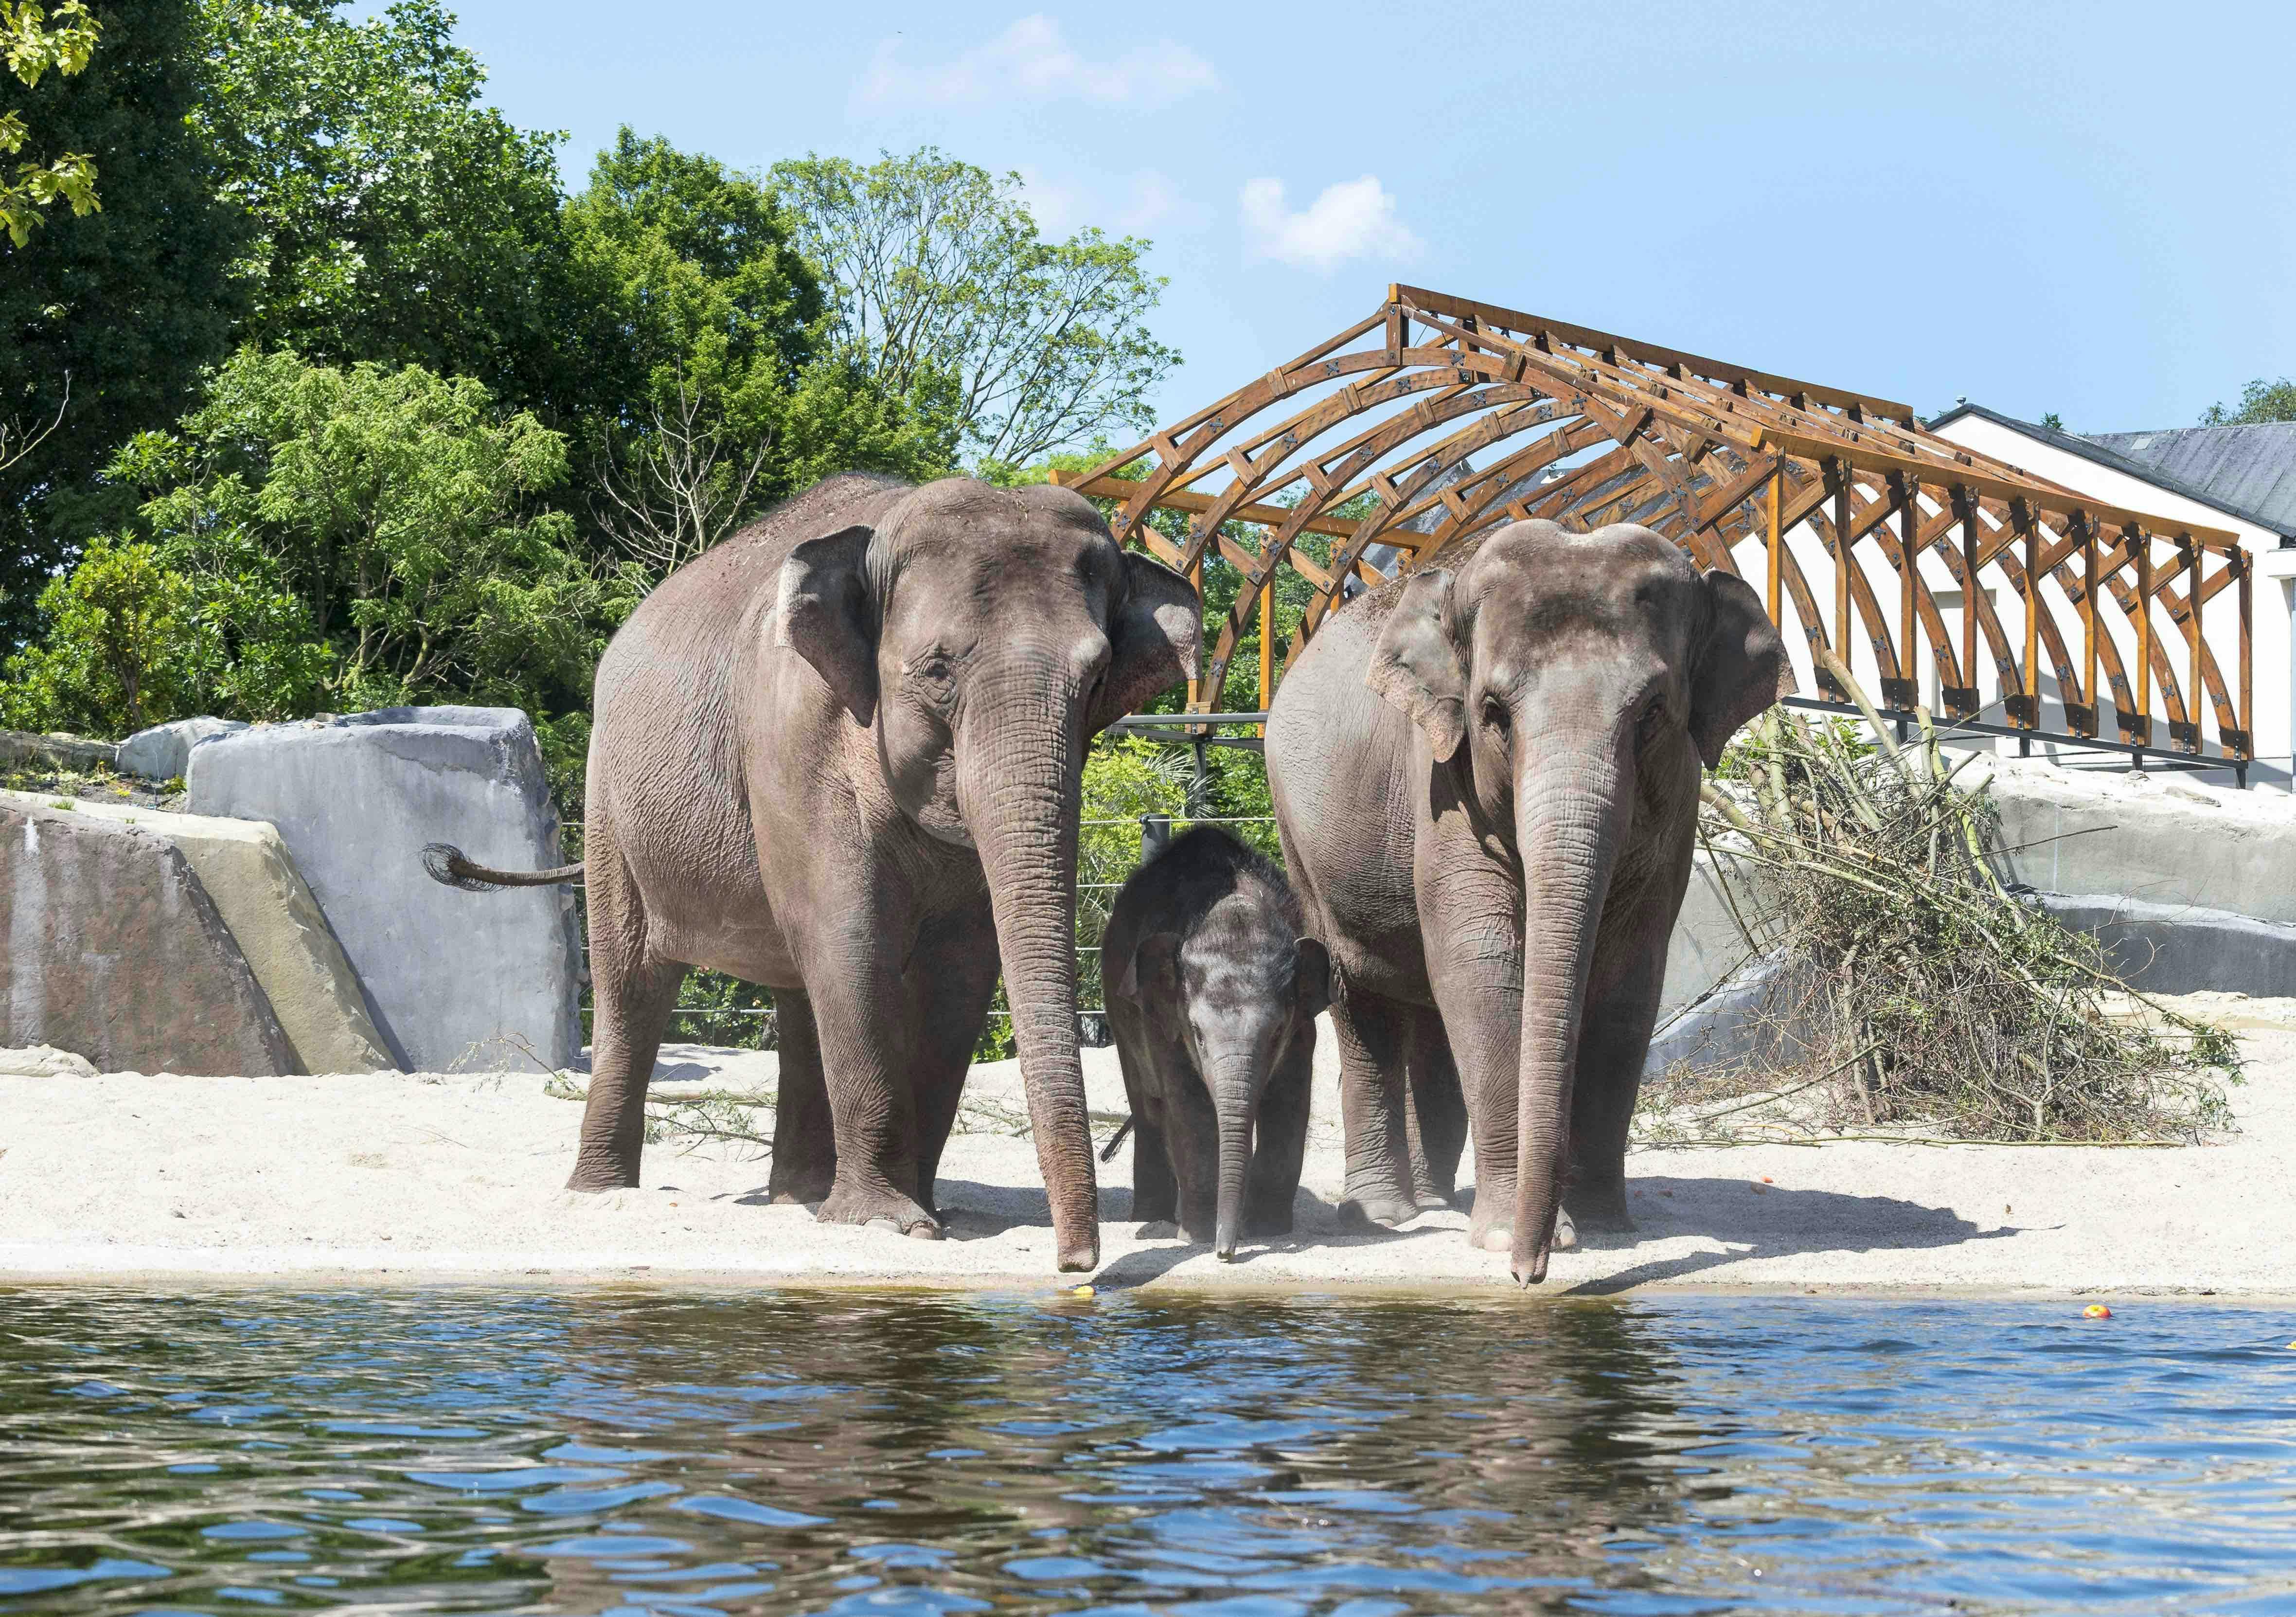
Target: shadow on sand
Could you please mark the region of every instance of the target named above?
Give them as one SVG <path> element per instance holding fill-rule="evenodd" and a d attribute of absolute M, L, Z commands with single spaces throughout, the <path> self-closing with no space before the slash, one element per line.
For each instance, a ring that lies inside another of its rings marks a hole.
<path fill-rule="evenodd" d="M 1949 1211 L 1898 1198 L 1757 1185 L 1742 1178 L 1686 1178 L 1648 1176 L 1629 1180 L 1631 1209 L 1639 1227 L 1631 1233 L 1581 1232 L 1580 1248 L 1590 1252 L 1626 1250 L 1646 1242 L 1685 1235 L 1705 1236 L 1732 1249 L 1660 1259 L 1570 1286 L 1565 1294 L 1602 1296 L 1654 1283 L 1677 1280 L 1734 1262 L 1814 1253 L 1925 1250 L 2011 1236 L 2022 1232 L 2013 1226 L 1987 1230 Z"/>

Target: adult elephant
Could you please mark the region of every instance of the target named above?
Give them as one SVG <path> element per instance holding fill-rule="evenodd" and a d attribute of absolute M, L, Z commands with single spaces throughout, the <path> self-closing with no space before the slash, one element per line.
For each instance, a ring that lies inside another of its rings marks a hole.
<path fill-rule="evenodd" d="M 1469 541 L 1335 614 L 1277 690 L 1266 737 L 1269 776 L 1285 855 L 1313 932 L 1328 945 L 1341 1053 L 1349 1205 L 1372 1221 L 1393 1225 L 1418 1211 L 1406 1119 L 1405 1058 L 1444 1074 L 1454 1061 L 1475 1145 L 1478 1185 L 1470 1238 L 1487 1250 L 1508 1250 L 1519 1282 L 1543 1280 L 1552 1248 L 1576 1239 L 1571 1219 L 1628 1228 L 1623 1175 L 1627 1133 L 1656 1014 L 1669 935 L 1691 870 L 1701 775 L 1740 726 L 1773 702 L 1787 673 L 1781 643 L 1751 588 L 1733 575 L 1698 571 L 1675 546 L 1649 529 L 1620 524 L 1582 536 L 1533 520 Z"/>
<path fill-rule="evenodd" d="M 593 1073 L 570 1188 L 594 1192 L 638 1183 L 647 1081 L 686 968 L 701 965 L 775 989 L 782 1058 L 770 1194 L 776 1202 L 819 1202 L 817 1218 L 938 1235 L 934 1178 L 1001 961 L 1062 1270 L 1098 1263 L 1096 1183 L 1075 1024 L 1074 891 L 1082 762 L 1092 735 L 1193 670 L 1201 631 L 1198 599 L 1184 578 L 1143 554 L 1123 553 L 1087 500 L 1053 486 L 1003 490 L 958 478 L 922 486 L 849 474 L 828 480 L 672 575 L 629 617 L 599 663 L 587 785 L 586 871 L 595 1009 Z M 451 863 L 455 878 L 499 882 L 509 874 Z"/>

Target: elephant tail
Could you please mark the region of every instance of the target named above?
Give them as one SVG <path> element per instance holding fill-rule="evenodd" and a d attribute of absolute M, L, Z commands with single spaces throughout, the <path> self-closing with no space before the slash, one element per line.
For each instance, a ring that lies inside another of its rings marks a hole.
<path fill-rule="evenodd" d="M 1104 1163 L 1112 1161 L 1123 1141 L 1132 1131 L 1136 1121 L 1136 1114 L 1128 1116 L 1121 1126 L 1099 1153 L 1099 1160 Z"/>
<path fill-rule="evenodd" d="M 525 872 L 500 871 L 472 863 L 458 848 L 444 843 L 427 844 L 421 854 L 427 873 L 438 882 L 468 891 L 483 891 L 496 888 L 547 885 L 582 882 L 585 866 L 580 862 L 539 871 Z"/>

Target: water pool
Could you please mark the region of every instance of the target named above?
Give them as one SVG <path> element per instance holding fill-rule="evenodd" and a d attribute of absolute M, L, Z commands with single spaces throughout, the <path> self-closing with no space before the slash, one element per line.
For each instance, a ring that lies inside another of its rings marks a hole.
<path fill-rule="evenodd" d="M 0 1610 L 81 1613 L 350 1606 L 405 1611 L 1334 1613 L 1541 1610 L 1616 1613 L 2296 1612 L 2296 1312 L 2133 1301 L 2093 1322 L 2075 1304 L 1692 1297 L 1584 1302 L 1507 1296 L 1472 1302 L 782 1293 L 228 1291 L 195 1294 L 30 1288 L 0 1291 Z"/>

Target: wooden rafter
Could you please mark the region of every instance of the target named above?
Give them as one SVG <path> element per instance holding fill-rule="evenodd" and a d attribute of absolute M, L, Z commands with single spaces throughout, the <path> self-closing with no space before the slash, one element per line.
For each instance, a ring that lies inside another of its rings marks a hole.
<path fill-rule="evenodd" d="M 1231 662 L 1259 624 L 1262 703 L 1277 662 L 1267 618 L 1287 571 L 1308 592 L 1281 662 L 1287 667 L 1357 579 L 1382 582 L 1365 558 L 1374 544 L 1391 546 L 1405 570 L 1502 523 L 1540 515 L 1575 528 L 1635 520 L 1680 543 L 1702 565 L 1736 570 L 1732 548 L 1805 528 L 1818 537 L 1830 609 L 1786 545 L 1767 562 L 1783 630 L 1789 612 L 1812 645 L 1830 648 L 1852 621 L 1862 629 L 1890 706 L 1910 707 L 1923 656 L 1957 716 L 1975 713 L 1980 644 L 2016 727 L 2038 730 L 2037 660 L 2046 655 L 2073 729 L 2095 736 L 2105 684 L 2124 739 L 2149 746 L 2153 685 L 2174 746 L 2198 754 L 2202 706 L 2212 710 L 2218 751 L 2240 761 L 2251 757 L 2252 571 L 2234 534 L 2109 505 L 1927 431 L 1909 406 L 1427 289 L 1394 285 L 1378 309 L 1329 340 L 1063 483 L 1111 504 L 1117 533 L 1197 576 L 1207 559 L 1235 567 L 1241 587 L 1195 687 L 1199 707 L 1217 704 Z M 2238 644 L 2210 644 L 2196 610 L 2235 587 Z M 1922 572 L 1939 565 L 1964 597 L 1958 621 L 1949 622 Z M 1867 573 L 1898 574 L 1894 610 L 1886 610 Z M 1992 598 L 2003 586 L 2020 612 L 2013 634 Z M 1181 519 L 1185 533 L 1151 524 L 1159 511 Z M 2122 645 L 2136 647 L 2132 693 Z"/>

